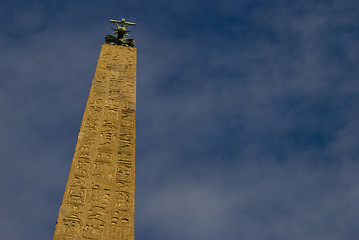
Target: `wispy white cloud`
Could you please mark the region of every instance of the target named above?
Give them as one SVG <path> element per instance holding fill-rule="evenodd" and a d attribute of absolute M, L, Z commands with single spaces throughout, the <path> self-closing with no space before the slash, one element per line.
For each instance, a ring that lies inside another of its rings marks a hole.
<path fill-rule="evenodd" d="M 296 2 L 286 4 L 277 2 L 251 1 L 211 1 L 205 6 L 199 2 L 167 4 L 156 0 L 144 4 L 152 7 L 147 11 L 136 1 L 123 4 L 139 22 L 134 31 L 138 53 L 136 238 L 141 239 L 169 239 L 218 240 L 251 239 L 255 240 L 280 239 L 356 239 L 358 235 L 357 225 L 359 188 L 357 148 L 358 116 L 355 103 L 358 99 L 358 71 L 355 66 L 359 59 L 356 26 L 358 9 L 353 1 Z M 96 3 L 63 3 L 57 12 L 50 10 L 55 6 L 36 5 L 27 13 L 26 18 L 13 22 L 0 37 L 2 56 L 0 62 L 2 77 L 0 84 L 0 106 L 3 113 L 0 119 L 1 145 L 3 159 L 1 171 L 2 191 L 8 193 L 1 199 L 0 216 L 1 234 L 8 239 L 51 239 L 82 115 L 102 40 L 98 36 L 107 34 L 108 25 L 96 23 L 99 19 L 118 14 L 115 2 L 109 1 L 100 6 Z M 24 8 L 14 11 L 14 19 L 24 12 Z M 27 28 L 24 35 L 11 29 Z M 50 24 L 44 20 L 52 12 Z M 18 224 L 25 226 L 24 230 L 18 231 Z"/>

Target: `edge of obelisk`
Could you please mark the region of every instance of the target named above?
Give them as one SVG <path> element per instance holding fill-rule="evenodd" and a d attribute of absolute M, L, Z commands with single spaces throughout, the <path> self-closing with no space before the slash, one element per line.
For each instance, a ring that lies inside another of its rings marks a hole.
<path fill-rule="evenodd" d="M 108 44 L 104 43 L 103 45 L 102 43 L 102 48 L 118 48 L 125 49 L 125 50 L 137 52 L 137 48 L 133 47 L 128 47 L 112 44 Z"/>

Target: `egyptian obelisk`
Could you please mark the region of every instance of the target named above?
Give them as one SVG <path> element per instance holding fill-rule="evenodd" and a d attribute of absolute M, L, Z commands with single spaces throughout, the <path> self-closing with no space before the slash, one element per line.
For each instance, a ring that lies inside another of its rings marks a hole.
<path fill-rule="evenodd" d="M 123 19 L 119 21 L 114 21 L 117 25 L 118 36 L 107 35 L 106 40 L 109 44 L 103 44 L 101 50 L 84 114 L 69 175 L 58 217 L 53 240 L 59 240 L 99 239 L 104 240 L 134 240 L 134 207 L 135 185 L 135 150 L 136 84 L 136 51 L 134 47 L 134 40 L 124 38 L 127 32 L 126 27 L 130 24 Z"/>

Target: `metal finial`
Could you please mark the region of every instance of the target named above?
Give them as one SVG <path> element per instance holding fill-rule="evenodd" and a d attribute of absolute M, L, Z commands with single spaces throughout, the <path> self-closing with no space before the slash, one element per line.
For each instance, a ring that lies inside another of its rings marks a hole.
<path fill-rule="evenodd" d="M 117 27 L 117 29 L 112 29 L 115 31 L 111 34 L 117 34 L 117 36 L 109 35 L 106 36 L 105 40 L 107 44 L 112 44 L 117 45 L 130 47 L 134 47 L 135 46 L 135 42 L 134 39 L 129 39 L 125 37 L 130 35 L 127 33 L 131 32 L 127 30 L 127 26 L 136 26 L 136 23 L 128 22 L 125 21 L 125 17 L 120 20 L 122 21 L 109 19 L 111 23 L 115 23 Z"/>

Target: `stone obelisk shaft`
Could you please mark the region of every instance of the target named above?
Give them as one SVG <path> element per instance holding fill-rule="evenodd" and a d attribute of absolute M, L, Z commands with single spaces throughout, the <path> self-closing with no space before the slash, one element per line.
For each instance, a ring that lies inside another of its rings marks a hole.
<path fill-rule="evenodd" d="M 134 205 L 135 183 L 135 146 L 136 88 L 136 49 L 127 47 L 104 44 L 102 46 L 81 127 L 66 187 L 58 217 L 54 236 L 55 240 L 98 239 L 105 240 L 134 240 Z"/>

